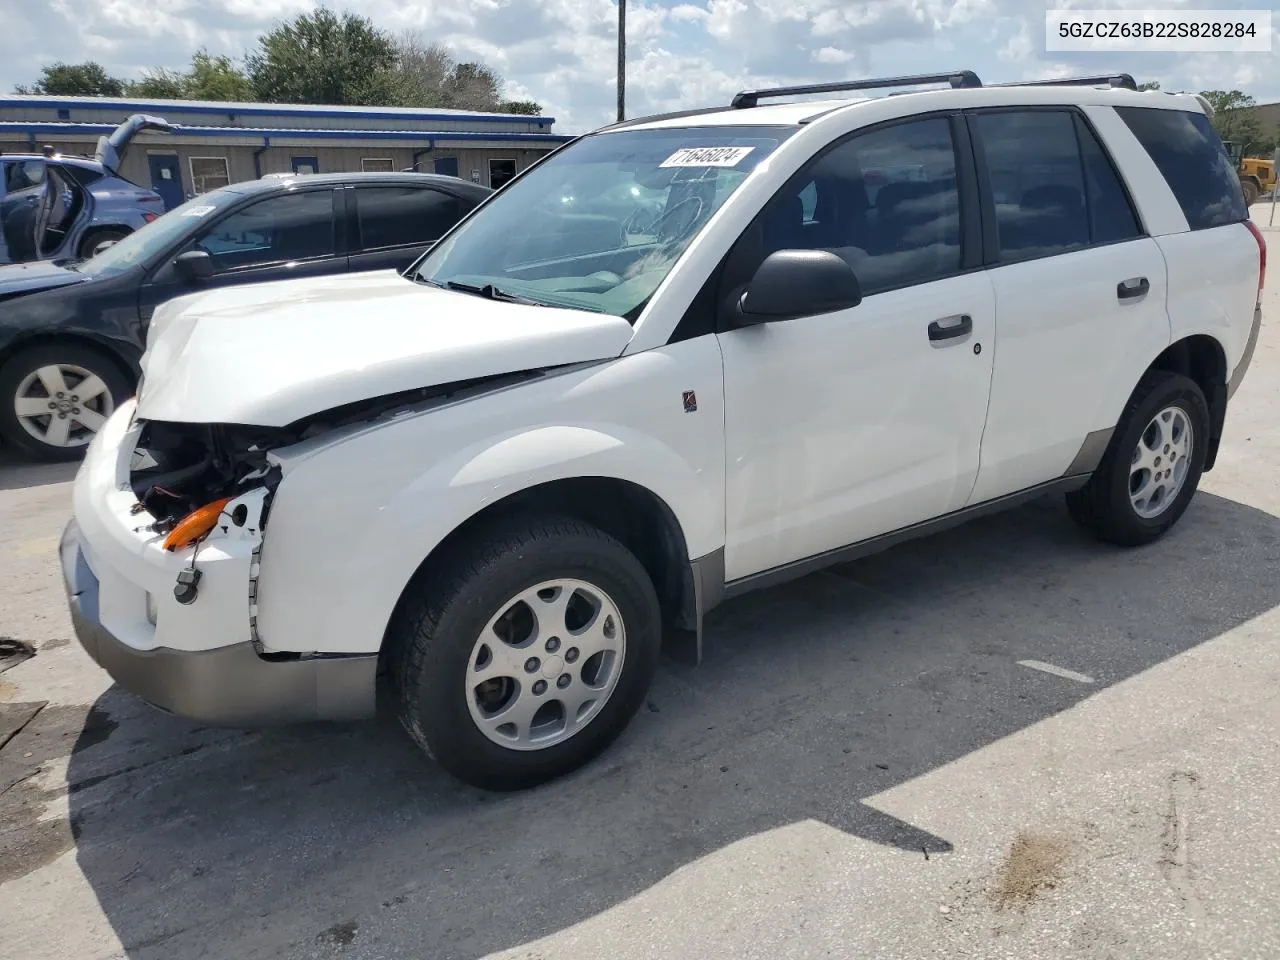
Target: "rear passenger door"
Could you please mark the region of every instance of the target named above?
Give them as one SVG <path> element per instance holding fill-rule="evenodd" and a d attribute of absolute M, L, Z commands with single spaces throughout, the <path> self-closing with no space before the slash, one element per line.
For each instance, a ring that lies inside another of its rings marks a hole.
<path fill-rule="evenodd" d="M 1169 342 L 1165 261 L 1155 241 L 1146 236 L 1115 167 L 1087 120 L 1073 108 L 977 110 L 968 116 L 984 195 L 984 249 L 997 303 L 997 333 L 989 412 L 982 442 L 980 471 L 970 502 L 977 503 L 1050 481 L 1069 473 L 1091 471 L 1141 373 Z"/>
<path fill-rule="evenodd" d="M 350 261 L 352 271 L 390 269 L 403 270 L 459 220 L 468 207 L 456 196 L 434 188 L 407 184 L 387 184 L 375 186 L 358 186 L 347 191 L 351 222 L 354 236 Z"/>

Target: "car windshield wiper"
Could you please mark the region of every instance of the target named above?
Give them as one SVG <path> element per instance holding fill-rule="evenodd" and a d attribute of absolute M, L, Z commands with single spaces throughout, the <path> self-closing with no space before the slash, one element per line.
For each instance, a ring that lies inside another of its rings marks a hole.
<path fill-rule="evenodd" d="M 501 290 L 492 284 L 476 285 L 468 284 L 457 281 L 445 281 L 444 286 L 449 289 L 468 293 L 485 297 L 492 300 L 528 305 L 541 306 L 547 305 L 537 301 Z"/>

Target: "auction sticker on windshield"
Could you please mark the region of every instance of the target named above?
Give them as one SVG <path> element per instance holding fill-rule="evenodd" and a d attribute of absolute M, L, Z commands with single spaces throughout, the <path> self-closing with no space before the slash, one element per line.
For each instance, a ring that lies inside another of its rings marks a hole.
<path fill-rule="evenodd" d="M 660 164 L 662 168 L 677 167 L 734 167 L 755 148 L 750 146 L 726 146 L 722 147 L 701 147 L 685 148 L 678 150 Z"/>
<path fill-rule="evenodd" d="M 202 217 L 214 211 L 217 207 L 209 205 L 203 206 L 194 206 L 182 213 L 184 217 Z"/>

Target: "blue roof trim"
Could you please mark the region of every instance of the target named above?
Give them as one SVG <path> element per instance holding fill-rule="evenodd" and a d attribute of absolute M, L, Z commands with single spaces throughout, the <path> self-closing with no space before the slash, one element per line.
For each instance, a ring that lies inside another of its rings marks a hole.
<path fill-rule="evenodd" d="M 28 108 L 72 108 L 106 110 L 114 108 L 151 113 L 181 112 L 226 116 L 230 114 L 261 116 L 285 116 L 343 118 L 358 116 L 374 119 L 415 119 L 441 121 L 496 123 L 525 122 L 546 126 L 554 124 L 555 117 L 514 114 L 492 114 L 480 112 L 460 111 L 456 113 L 439 113 L 408 108 L 362 108 L 343 110 L 305 105 L 277 104 L 246 105 L 232 104 L 219 104 L 197 101 L 132 100 L 125 98 L 81 98 L 27 97 L 19 96 L 0 96 L 0 106 L 9 105 Z"/>
<path fill-rule="evenodd" d="M 296 129 L 189 127 L 174 125 L 175 135 L 217 138 L 286 138 L 310 140 L 361 140 L 438 141 L 465 140 L 543 143 L 563 143 L 575 138 L 571 135 L 541 133 L 457 131 L 417 131 Z M 97 135 L 110 134 L 116 127 L 111 124 L 65 123 L 47 123 L 19 121 L 0 121 L 0 131 L 52 135 L 70 133 Z"/>

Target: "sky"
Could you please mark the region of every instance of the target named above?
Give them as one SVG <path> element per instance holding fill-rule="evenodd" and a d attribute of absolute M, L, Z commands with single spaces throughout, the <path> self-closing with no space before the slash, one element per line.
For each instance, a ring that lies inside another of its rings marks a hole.
<path fill-rule="evenodd" d="M 1280 101 L 1280 0 L 1055 0 L 1053 7 L 1069 8 L 1273 9 L 1273 52 L 1248 54 L 1100 53 L 1045 53 L 1045 3 L 1011 0 L 628 0 L 627 116 L 725 103 L 739 88 L 970 68 L 989 82 L 1126 70 L 1139 80 L 1158 79 L 1166 90 L 1241 89 L 1261 102 Z M 617 0 L 328 0 L 331 9 L 352 9 L 391 31 L 415 30 L 426 40 L 443 42 L 461 60 L 478 58 L 498 70 L 506 80 L 508 97 L 537 100 L 557 121 L 556 132 L 579 133 L 614 119 Z M 43 64 L 97 60 L 115 75 L 132 78 L 151 67 L 182 68 L 198 47 L 240 58 L 275 23 L 318 5 L 312 0 L 55 0 L 19 5 L 9 0 L 0 46 L 0 91 L 36 79 Z"/>

